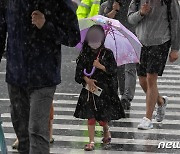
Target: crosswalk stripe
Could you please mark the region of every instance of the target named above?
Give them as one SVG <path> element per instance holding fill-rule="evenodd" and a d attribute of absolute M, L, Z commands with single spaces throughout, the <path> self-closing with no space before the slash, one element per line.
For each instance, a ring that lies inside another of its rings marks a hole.
<path fill-rule="evenodd" d="M 180 91 L 178 91 L 174 89 L 175 90 L 160 90 L 159 93 L 161 94 L 162 93 L 169 94 L 173 94 L 176 95 L 174 94 L 178 95 L 176 94 L 180 95 Z M 135 92 L 137 93 L 141 93 L 140 94 L 144 93 L 142 89 L 140 90 L 138 89 L 137 88 Z"/>
<path fill-rule="evenodd" d="M 171 84 L 179 84 L 180 82 L 180 80 L 176 80 L 166 79 L 158 79 L 158 83 L 164 83 L 168 84 L 166 83 Z M 137 78 L 137 83 L 139 83 L 139 80 Z"/>
<path fill-rule="evenodd" d="M 59 150 L 59 148 L 54 148 L 54 147 L 50 149 L 50 154 L 60 154 L 58 153 L 63 154 L 86 154 L 83 149 L 76 149 L 70 148 L 66 148 Z M 133 152 L 129 151 L 131 152 L 123 151 L 120 152 L 116 151 L 111 151 L 110 150 L 111 154 L 153 154 L 155 153 L 147 152 Z M 96 150 L 96 152 L 94 153 L 99 154 L 103 154 L 101 153 L 106 154 L 110 154 L 109 151 L 105 150 Z M 12 149 L 11 146 L 9 146 L 7 147 L 9 152 L 13 152 L 13 154 L 17 152 L 17 151 Z M 88 152 L 86 153 L 88 154 Z M 159 152 L 158 154 L 160 154 Z M 164 154 L 163 152 L 162 154 Z"/>
<path fill-rule="evenodd" d="M 77 101 L 71 100 L 54 100 L 54 103 L 57 104 L 77 104 Z M 180 108 L 180 104 L 175 104 L 171 103 L 170 105 L 169 103 L 167 107 L 170 108 L 178 108 L 179 109 Z M 133 101 L 132 106 L 140 107 L 144 107 L 147 105 L 144 103 L 134 103 Z"/>
<path fill-rule="evenodd" d="M 75 108 L 73 107 L 67 107 L 69 108 L 65 107 L 57 107 L 59 108 L 55 107 L 54 106 L 55 111 L 69 111 L 74 112 L 75 110 Z M 138 115 L 143 115 L 147 112 L 140 110 L 131 110 L 129 111 L 125 111 L 125 113 L 133 115 L 135 114 Z M 169 116 L 179 116 L 180 119 L 180 112 L 166 111 L 166 115 Z M 1 114 L 1 117 L 4 118 L 10 118 L 10 116 L 11 118 L 10 113 L 5 113 Z M 55 115 L 58 116 L 62 116 L 60 115 Z M 156 111 L 153 112 L 156 113 Z"/>
<path fill-rule="evenodd" d="M 160 88 L 165 89 L 180 89 L 180 85 L 158 85 L 159 90 Z M 137 83 L 136 88 L 140 88 L 142 87 L 138 84 Z"/>
<path fill-rule="evenodd" d="M 158 146 L 159 143 L 164 141 L 162 140 L 148 140 L 136 139 L 132 139 L 116 138 L 112 138 L 112 143 L 115 144 L 131 144 L 146 145 L 151 145 Z M 58 141 L 62 141 L 77 142 L 88 142 L 89 139 L 87 137 L 73 136 L 68 136 L 58 135 L 54 135 L 55 140 Z M 5 133 L 5 137 L 8 139 L 15 139 L 16 137 L 17 136 L 13 133 Z M 101 143 L 102 138 L 98 137 L 96 137 L 95 142 L 97 143 Z M 168 142 L 167 140 L 166 142 Z"/>
<path fill-rule="evenodd" d="M 69 111 L 74 112 L 75 110 L 75 108 L 67 107 L 69 108 L 65 107 L 54 107 L 54 111 L 61 111 L 59 112 L 64 111 Z M 127 112 L 127 113 L 134 114 L 145 114 L 145 111 L 140 111 L 136 110 L 138 111 L 131 110 L 131 112 Z M 179 116 L 180 114 L 180 112 L 166 112 L 166 115 Z"/>
<path fill-rule="evenodd" d="M 60 96 L 61 95 L 66 96 L 70 96 L 79 97 L 79 94 L 73 93 L 55 93 L 55 96 Z M 141 96 L 145 94 L 142 94 L 142 93 L 138 95 L 138 92 L 137 95 L 134 96 L 134 101 L 139 100 L 145 100 L 145 96 Z M 178 96 L 172 96 L 168 97 L 169 101 L 180 101 L 180 97 Z M 8 101 L 11 99 L 7 98 L 0 98 L 0 101 Z M 77 103 L 77 100 L 75 101 L 70 100 L 70 103 L 69 104 L 76 104 Z M 69 103 L 66 101 L 68 100 L 63 100 L 65 101 L 62 100 L 60 100 L 60 103 L 63 103 L 65 102 L 64 101 L 66 102 L 64 103 Z M 59 102 L 56 101 L 58 100 L 55 100 L 54 103 L 59 103 Z M 72 103 L 75 102 L 76 102 L 76 103 Z M 174 94 L 176 94 L 175 92 Z"/>
<path fill-rule="evenodd" d="M 141 118 L 122 118 L 124 119 L 116 120 L 116 122 L 129 123 L 138 123 L 143 119 Z M 55 119 L 64 120 L 74 120 L 83 121 L 83 119 L 78 119 L 74 117 L 71 115 L 62 115 L 56 116 L 55 114 L 54 119 L 57 120 Z M 160 123 L 156 122 L 153 118 L 152 122 L 153 120 L 153 123 L 162 124 L 176 125 L 180 125 L 180 120 L 162 120 L 164 121 Z M 12 123 L 5 122 L 4 124 L 3 122 L 3 126 L 11 126 L 10 124 Z"/>
<path fill-rule="evenodd" d="M 180 135 L 180 130 L 166 129 L 154 129 L 156 128 L 149 130 L 138 130 L 137 128 L 131 127 L 110 127 L 110 131 L 112 132 L 133 133 L 149 134 L 153 134 L 170 135 Z M 56 130 L 64 130 L 62 129 L 74 131 L 75 130 L 85 131 L 85 130 L 87 131 L 88 130 L 86 125 L 77 125 L 61 124 L 53 124 L 53 129 Z M 13 127 L 11 122 L 8 123 L 4 122 L 3 125 L 4 128 L 9 128 L 7 127 L 11 128 Z M 102 131 L 102 127 L 98 126 L 96 126 L 96 130 L 98 131 Z"/>

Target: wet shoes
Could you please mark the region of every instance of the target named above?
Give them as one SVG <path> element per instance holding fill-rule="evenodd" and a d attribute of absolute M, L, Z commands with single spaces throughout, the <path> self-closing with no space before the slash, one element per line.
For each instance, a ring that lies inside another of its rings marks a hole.
<path fill-rule="evenodd" d="M 158 106 L 156 110 L 156 113 L 155 118 L 157 122 L 162 122 L 165 117 L 166 107 L 168 103 L 168 97 L 167 96 L 163 96 L 164 102 L 165 103 L 161 106 Z"/>
<path fill-rule="evenodd" d="M 145 117 L 144 117 L 138 126 L 138 129 L 144 130 L 148 130 L 153 128 L 153 124 L 152 121 Z"/>

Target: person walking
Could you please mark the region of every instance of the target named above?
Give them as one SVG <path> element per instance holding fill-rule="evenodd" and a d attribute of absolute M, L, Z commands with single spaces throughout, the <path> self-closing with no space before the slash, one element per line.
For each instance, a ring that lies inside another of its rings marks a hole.
<path fill-rule="evenodd" d="M 118 67 L 118 73 L 119 89 L 121 96 L 122 106 L 123 104 L 124 109 L 129 110 L 131 105 L 131 101 L 133 100 L 135 94 L 136 84 L 136 64 L 134 63 L 129 63 L 131 64 L 126 64 Z M 102 3 L 100 9 L 99 14 L 107 17 L 119 20 L 124 26 L 133 32 L 134 32 L 134 26 L 133 26 L 128 22 L 127 17 L 128 10 L 131 0 L 125 0 L 127 1 L 121 0 L 107 0 L 106 2 Z"/>
<path fill-rule="evenodd" d="M 169 53 L 169 61 L 172 62 L 176 61 L 178 58 L 178 52 L 180 48 L 180 13 L 179 4 L 177 0 L 155 0 L 157 1 L 149 0 L 132 0 L 129 8 L 128 15 L 128 19 L 130 23 L 136 26 L 136 32 L 137 36 L 143 45 L 140 60 L 140 64 L 137 65 L 137 70 L 139 78 L 139 82 L 146 95 L 146 115 L 143 119 L 138 126 L 139 129 L 152 129 L 153 127 L 152 118 L 156 103 L 157 103 L 157 109 L 155 117 L 158 122 L 164 121 L 165 113 L 168 102 L 168 97 L 160 95 L 158 89 L 157 82 L 158 76 L 162 76 Z"/>
<path fill-rule="evenodd" d="M 112 120 L 117 120 L 125 117 L 125 113 L 118 96 L 118 92 L 117 69 L 117 64 L 111 50 L 104 47 L 105 33 L 103 27 L 99 25 L 95 25 L 90 27 L 87 33 L 82 50 L 82 51 L 77 59 L 77 63 L 75 79 L 77 83 L 82 84 L 83 88 L 80 94 L 79 98 L 74 115 L 77 118 L 88 119 L 87 125 L 88 125 L 89 140 L 89 144 L 85 145 L 84 150 L 89 151 L 94 150 L 95 146 L 94 140 L 96 120 L 103 128 L 104 136 L 102 140 L 105 148 L 110 144 L 111 140 L 111 135 L 109 129 L 108 122 Z M 89 77 L 89 76 L 85 75 L 84 70 L 85 68 L 89 73 L 93 67 L 97 67 L 93 75 Z"/>
<path fill-rule="evenodd" d="M 51 107 L 50 111 L 49 126 L 50 140 L 50 144 L 54 143 L 53 132 L 53 128 L 54 114 L 54 108 L 53 101 Z M 12 149 L 18 149 L 19 143 L 18 139 L 17 137 L 15 141 L 12 145 Z"/>
<path fill-rule="evenodd" d="M 97 15 L 98 15 L 99 10 L 100 6 L 100 0 L 81 0 L 81 2 L 78 7 L 77 11 L 76 11 L 78 19 L 81 19 L 91 17 Z"/>
<path fill-rule="evenodd" d="M 50 110 L 52 103 L 56 87 L 61 81 L 60 71 L 61 67 L 61 44 L 69 46 L 75 46 L 80 40 L 80 34 L 77 17 L 74 10 L 71 0 L 52 1 L 48 2 L 44 0 L 17 0 L 11 1 L 1 0 L 0 3 L 0 25 L 0 49 L 4 49 L 6 37 L 6 33 L 8 33 L 7 46 L 7 57 L 6 80 L 8 84 L 8 89 L 11 106 L 10 105 L 12 123 L 19 142 L 18 150 L 20 154 L 50 154 L 49 142 L 50 138 L 49 127 Z"/>

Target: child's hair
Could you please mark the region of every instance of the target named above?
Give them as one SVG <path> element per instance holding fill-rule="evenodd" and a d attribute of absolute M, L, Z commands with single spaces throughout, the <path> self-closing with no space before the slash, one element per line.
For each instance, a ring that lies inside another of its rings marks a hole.
<path fill-rule="evenodd" d="M 90 27 L 86 35 L 86 37 L 83 44 L 82 49 L 81 53 L 82 52 L 90 52 L 91 50 L 91 49 L 88 44 L 87 37 L 88 33 L 90 30 L 95 28 L 99 30 L 103 33 L 104 36 L 102 37 L 104 38 L 102 42 L 102 44 L 100 48 L 104 47 L 105 38 L 106 38 L 104 29 L 103 28 L 101 25 L 94 25 Z"/>

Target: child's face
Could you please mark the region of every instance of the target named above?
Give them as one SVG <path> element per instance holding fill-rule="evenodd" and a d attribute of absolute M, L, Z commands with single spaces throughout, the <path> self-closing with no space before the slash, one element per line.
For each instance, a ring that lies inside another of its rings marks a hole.
<path fill-rule="evenodd" d="M 87 37 L 87 41 L 90 42 L 94 43 L 97 42 L 103 42 L 104 38 L 104 35 L 102 31 L 98 29 L 94 28 L 92 30 L 91 28 L 88 32 Z"/>

